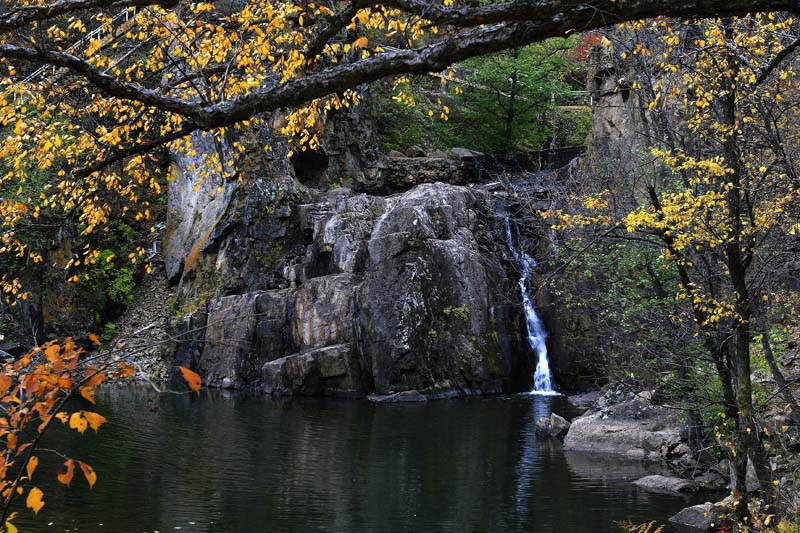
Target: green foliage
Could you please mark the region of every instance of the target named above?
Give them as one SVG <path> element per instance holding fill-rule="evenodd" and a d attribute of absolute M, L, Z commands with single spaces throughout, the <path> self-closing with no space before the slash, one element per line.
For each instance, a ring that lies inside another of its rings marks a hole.
<path fill-rule="evenodd" d="M 496 153 L 542 149 L 555 134 L 557 107 L 562 95 L 570 89 L 564 79 L 570 68 L 567 54 L 574 44 L 571 39 L 551 39 L 543 43 L 496 54 L 483 58 L 470 60 L 461 65 L 461 72 L 464 79 L 463 90 L 457 101 L 464 111 L 463 122 L 471 126 L 463 128 L 462 135 L 468 146 L 490 153 Z"/>
<path fill-rule="evenodd" d="M 371 115 L 376 119 L 383 150 L 404 150 L 415 144 L 435 149 L 446 149 L 456 146 L 464 146 L 487 153 L 506 153 L 524 150 L 538 150 L 548 147 L 582 144 L 591 127 L 591 108 L 583 105 L 562 105 L 568 102 L 571 74 L 581 66 L 572 59 L 577 40 L 570 38 L 550 40 L 520 49 L 469 60 L 459 65 L 445 78 L 411 77 L 397 87 L 383 82 L 372 86 Z"/>
<path fill-rule="evenodd" d="M 116 334 L 116 325 L 112 322 L 108 322 L 103 326 L 103 330 L 99 338 L 102 343 L 105 344 L 109 342 L 113 339 Z"/>
<path fill-rule="evenodd" d="M 449 306 L 443 309 L 443 313 L 448 317 L 452 316 L 461 320 L 465 323 L 468 323 L 469 319 L 469 309 L 465 306 L 455 307 Z"/>

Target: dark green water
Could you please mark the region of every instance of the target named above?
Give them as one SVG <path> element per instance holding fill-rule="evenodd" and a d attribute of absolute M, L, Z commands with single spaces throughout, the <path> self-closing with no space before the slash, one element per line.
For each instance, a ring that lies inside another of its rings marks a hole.
<path fill-rule="evenodd" d="M 564 452 L 559 444 L 535 438 L 534 419 L 568 409 L 561 398 L 523 396 L 445 400 L 423 404 L 375 405 L 365 401 L 311 400 L 274 401 L 263 398 L 211 393 L 201 397 L 161 396 L 158 412 L 150 411 L 156 396 L 145 388 L 115 388 L 98 391 L 98 408 L 110 421 L 97 436 L 71 437 L 60 448 L 76 458 L 86 458 L 98 471 L 98 482 L 91 492 L 77 471 L 72 490 L 46 480 L 55 478 L 55 465 L 44 460 L 33 479 L 45 490 L 46 505 L 34 522 L 26 509 L 17 523 L 22 531 L 55 531 L 166 532 L 170 531 L 235 532 L 333 531 L 340 532 L 462 532 L 466 531 L 603 533 L 617 530 L 616 520 L 663 520 L 690 502 L 682 498 L 647 494 L 629 482 L 647 473 L 638 464 Z"/>

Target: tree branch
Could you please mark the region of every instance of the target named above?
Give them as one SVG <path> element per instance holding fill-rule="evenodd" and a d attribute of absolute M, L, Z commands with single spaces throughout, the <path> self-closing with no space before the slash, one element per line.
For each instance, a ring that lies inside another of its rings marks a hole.
<path fill-rule="evenodd" d="M 122 9 L 128 7 L 141 7 L 157 5 L 167 8 L 177 5 L 180 0 L 121 0 L 117 1 L 101 0 L 62 0 L 51 4 L 19 6 L 4 13 L 0 13 L 0 34 L 11 33 L 35 22 L 40 22 L 77 11 L 92 9 Z"/>

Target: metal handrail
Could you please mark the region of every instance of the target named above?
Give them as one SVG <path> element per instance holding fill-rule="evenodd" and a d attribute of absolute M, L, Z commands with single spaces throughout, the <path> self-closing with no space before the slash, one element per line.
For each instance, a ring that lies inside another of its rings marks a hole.
<path fill-rule="evenodd" d="M 100 25 L 83 36 L 64 51 L 70 53 L 74 51 L 83 44 L 88 42 L 98 36 L 102 34 L 104 25 Z M 52 65 L 43 65 L 21 81 L 25 84 L 31 83 L 37 78 L 42 77 L 43 74 L 51 69 L 53 75 L 58 72 L 59 67 Z M 136 9 L 125 8 L 110 19 L 113 24 L 123 19 L 126 23 L 134 13 Z M 112 32 L 114 31 L 112 27 Z"/>

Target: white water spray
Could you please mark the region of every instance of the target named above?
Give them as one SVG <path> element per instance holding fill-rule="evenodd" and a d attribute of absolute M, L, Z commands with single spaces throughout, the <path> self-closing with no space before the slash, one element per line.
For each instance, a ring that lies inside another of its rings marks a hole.
<path fill-rule="evenodd" d="M 514 258 L 521 268 L 521 276 L 518 282 L 521 293 L 526 321 L 529 344 L 537 356 L 537 362 L 534 374 L 534 384 L 530 394 L 553 395 L 559 394 L 552 386 L 552 376 L 549 366 L 548 353 L 546 343 L 547 333 L 542 322 L 537 313 L 529 292 L 527 286 L 528 279 L 533 272 L 536 265 L 536 260 L 515 245 L 510 220 L 506 217 L 506 235 L 509 248 Z"/>

